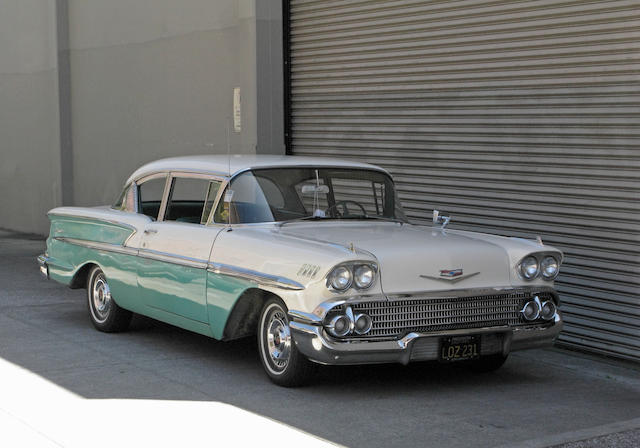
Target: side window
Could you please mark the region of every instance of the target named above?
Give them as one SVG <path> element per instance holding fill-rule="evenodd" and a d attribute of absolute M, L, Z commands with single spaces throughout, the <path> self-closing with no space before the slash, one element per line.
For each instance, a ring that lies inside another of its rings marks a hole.
<path fill-rule="evenodd" d="M 139 212 L 153 219 L 157 219 L 163 196 L 166 181 L 166 177 L 162 177 L 154 178 L 144 182 L 139 185 Z"/>
<path fill-rule="evenodd" d="M 207 221 L 212 209 L 219 190 L 221 186 L 222 182 L 218 181 L 211 181 L 209 184 L 207 195 L 206 197 L 204 209 L 202 213 L 201 222 L 204 225 Z"/>
<path fill-rule="evenodd" d="M 111 208 L 122 211 L 133 212 L 136 210 L 134 205 L 135 201 L 135 184 L 131 184 L 127 185 L 119 197 L 116 203 Z"/>
<path fill-rule="evenodd" d="M 209 201 L 214 201 L 220 184 L 219 182 L 213 182 L 207 179 L 175 177 L 173 181 L 165 215 L 165 220 L 200 224 L 206 221 L 209 212 L 213 204 Z"/>

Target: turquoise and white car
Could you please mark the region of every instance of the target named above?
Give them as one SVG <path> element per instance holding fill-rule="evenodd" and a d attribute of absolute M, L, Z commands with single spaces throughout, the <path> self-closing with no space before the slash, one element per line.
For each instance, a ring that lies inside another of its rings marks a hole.
<path fill-rule="evenodd" d="M 115 205 L 99 207 L 59 207 L 48 212 L 51 223 L 46 252 L 38 258 L 43 275 L 73 288 L 86 288 L 89 316 L 96 329 L 108 332 L 125 331 L 134 312 L 220 340 L 230 340 L 257 334 L 259 353 L 267 375 L 277 384 L 291 386 L 304 382 L 317 364 L 357 364 L 423 361 L 462 362 L 477 370 L 492 370 L 501 366 L 511 351 L 551 345 L 563 325 L 553 284 L 562 260 L 561 251 L 534 241 L 447 229 L 448 218 L 435 213 L 433 226 L 411 225 L 404 214 L 389 173 L 373 165 L 329 159 L 282 156 L 195 156 L 164 159 L 145 165 L 130 175 Z"/>

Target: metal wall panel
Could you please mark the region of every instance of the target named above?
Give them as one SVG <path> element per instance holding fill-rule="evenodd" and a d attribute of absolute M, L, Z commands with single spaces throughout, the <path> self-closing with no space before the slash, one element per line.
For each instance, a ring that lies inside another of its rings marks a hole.
<path fill-rule="evenodd" d="M 452 227 L 531 238 L 538 236 L 565 251 L 566 259 L 557 283 L 567 324 L 560 340 L 564 344 L 629 359 L 640 360 L 640 7 L 639 1 L 544 0 L 532 1 L 420 1 L 290 0 L 290 89 L 291 151 L 296 154 L 333 156 L 370 162 L 387 168 L 396 178 L 403 203 L 413 221 L 429 221 L 433 207 L 452 213 Z"/>

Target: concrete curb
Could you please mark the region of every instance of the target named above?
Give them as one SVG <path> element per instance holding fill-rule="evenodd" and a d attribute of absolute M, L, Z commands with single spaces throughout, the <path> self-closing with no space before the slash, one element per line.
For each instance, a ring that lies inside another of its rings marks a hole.
<path fill-rule="evenodd" d="M 520 442 L 501 445 L 495 448 L 545 448 L 572 442 L 580 441 L 593 438 L 640 428 L 640 418 L 636 418 L 628 421 L 616 422 L 604 425 L 558 434 L 543 437 Z"/>

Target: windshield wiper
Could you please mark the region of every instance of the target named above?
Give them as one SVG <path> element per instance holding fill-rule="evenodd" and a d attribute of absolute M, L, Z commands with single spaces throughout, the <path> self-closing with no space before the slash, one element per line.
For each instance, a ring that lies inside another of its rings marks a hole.
<path fill-rule="evenodd" d="M 327 216 L 319 216 L 309 215 L 311 216 L 306 216 L 304 217 L 291 219 L 279 222 L 277 226 L 281 227 L 286 224 L 291 223 L 303 221 L 327 220 L 338 219 L 340 218 L 336 218 Z"/>
<path fill-rule="evenodd" d="M 278 223 L 278 226 L 281 227 L 287 223 L 291 223 L 303 221 L 328 220 L 377 220 L 387 222 L 392 222 L 396 223 L 405 224 L 405 221 L 395 218 L 382 217 L 378 216 L 361 215 L 357 216 L 353 215 L 354 216 L 342 216 L 338 217 L 324 216 L 326 217 L 318 216 L 309 216 L 287 220 Z"/>

